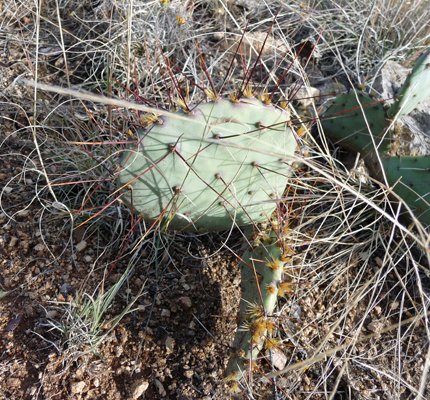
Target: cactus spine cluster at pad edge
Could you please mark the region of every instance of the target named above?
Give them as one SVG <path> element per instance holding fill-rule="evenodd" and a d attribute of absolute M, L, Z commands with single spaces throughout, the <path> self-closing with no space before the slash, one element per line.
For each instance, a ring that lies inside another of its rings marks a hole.
<path fill-rule="evenodd" d="M 393 189 L 413 211 L 418 220 L 425 225 L 430 225 L 430 156 L 397 156 L 393 145 L 396 141 L 392 137 L 393 132 L 388 130 L 392 122 L 389 118 L 400 117 L 408 114 L 421 102 L 430 96 L 430 49 L 421 55 L 412 71 L 409 75 L 400 91 L 398 100 L 386 112 L 380 103 L 358 91 L 338 96 L 326 113 L 332 117 L 324 119 L 322 125 L 325 134 L 335 142 L 351 150 L 362 153 L 372 176 L 384 183 L 384 174 L 388 183 Z M 378 154 L 373 150 L 377 148 Z"/>

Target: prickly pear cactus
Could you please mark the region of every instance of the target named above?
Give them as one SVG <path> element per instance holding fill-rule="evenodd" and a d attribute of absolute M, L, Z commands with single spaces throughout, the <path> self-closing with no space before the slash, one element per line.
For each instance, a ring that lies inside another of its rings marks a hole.
<path fill-rule="evenodd" d="M 322 124 L 324 131 L 335 143 L 357 152 L 368 152 L 374 150 L 374 141 L 380 152 L 387 152 L 390 147 L 390 137 L 386 133 L 386 128 L 389 126 L 384 109 L 381 103 L 376 103 L 375 100 L 365 96 L 362 92 L 352 93 L 338 95 L 328 111 L 329 117 L 323 120 Z M 360 105 L 362 106 L 365 113 L 365 119 Z"/>
<path fill-rule="evenodd" d="M 430 95 L 430 49 L 429 49 L 421 55 L 417 61 L 413 69 L 406 79 L 406 80 L 399 93 L 399 100 L 395 102 L 387 112 L 389 118 L 394 118 L 397 113 L 399 113 L 399 118 L 408 114 L 417 107 L 419 103 L 427 99 Z"/>
<path fill-rule="evenodd" d="M 257 238 L 253 249 L 246 252 L 243 256 L 239 266 L 241 270 L 241 281 L 242 293 L 239 316 L 240 320 L 232 348 L 232 352 L 226 372 L 226 381 L 238 381 L 244 374 L 248 374 L 252 367 L 252 363 L 258 356 L 266 340 L 275 330 L 276 324 L 273 315 L 278 296 L 282 295 L 287 284 L 282 282 L 284 271 L 284 249 L 275 232 L 271 231 L 269 235 Z"/>
<path fill-rule="evenodd" d="M 380 168 L 384 169 L 388 184 L 392 186 L 395 193 L 399 195 L 412 210 L 417 218 L 425 225 L 430 225 L 430 156 L 400 157 L 395 155 L 396 139 L 392 137 L 393 132 L 386 132 L 391 123 L 390 119 L 397 115 L 401 117 L 408 114 L 422 101 L 430 95 L 430 48 L 418 60 L 413 70 L 406 80 L 399 94 L 400 98 L 386 113 L 380 103 L 373 104 L 375 100 L 365 96 L 360 92 L 339 95 L 332 106 L 327 111 L 328 116 L 324 119 L 322 125 L 325 134 L 337 143 L 351 150 L 362 153 L 372 176 L 383 182 L 385 177 Z M 375 147 L 378 151 L 378 157 L 375 151 Z"/>
<path fill-rule="evenodd" d="M 283 194 L 291 169 L 289 158 L 297 148 L 294 132 L 288 125 L 289 114 L 284 110 L 254 98 L 236 99 L 232 97 L 202 104 L 196 107 L 188 106 L 170 116 L 154 116 L 146 128 L 138 131 L 135 144 L 129 146 L 120 159 L 121 169 L 117 178 L 118 188 L 129 189 L 122 199 L 135 212 L 142 214 L 147 222 L 158 222 L 163 228 L 177 230 L 209 231 L 230 229 L 234 224 L 239 226 L 266 221 L 276 207 L 276 200 Z M 283 155 L 275 157 L 270 152 Z"/>
<path fill-rule="evenodd" d="M 407 156 L 400 157 L 383 157 L 381 161 L 387 178 L 388 184 L 393 187 L 394 192 L 400 196 L 412 210 L 417 218 L 426 225 L 430 225 L 430 157 L 420 156 L 421 157 Z M 378 179 L 383 182 L 383 178 L 379 168 L 377 175 Z M 376 164 L 376 159 L 373 163 Z"/>

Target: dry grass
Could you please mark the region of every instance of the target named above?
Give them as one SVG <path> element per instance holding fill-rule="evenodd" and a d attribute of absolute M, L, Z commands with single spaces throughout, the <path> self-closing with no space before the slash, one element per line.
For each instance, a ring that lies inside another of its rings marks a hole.
<path fill-rule="evenodd" d="M 356 1 L 256 2 L 193 1 L 149 2 L 103 1 L 95 7 L 80 2 L 56 1 L 41 6 L 30 1 L 8 1 L 0 7 L 0 37 L 16 67 L 17 78 L 115 97 L 109 104 L 97 97 L 85 97 L 75 92 L 36 91 L 8 75 L 8 68 L 1 68 L 0 79 L 4 122 L 16 125 L 14 135 L 21 136 L 32 149 L 15 181 L 23 180 L 28 172 L 36 173 L 40 180 L 34 183 L 34 197 L 46 210 L 40 215 L 40 226 L 62 220 L 66 230 L 80 227 L 84 237 L 97 237 L 98 258 L 115 255 L 115 261 L 130 265 L 143 257 L 150 266 L 170 254 L 176 236 L 150 230 L 112 197 L 115 165 L 129 129 L 137 129 L 142 113 L 157 105 L 167 111 L 176 109 L 172 100 L 176 81 L 186 89 L 190 102 L 199 102 L 206 96 L 197 86 L 228 92 L 240 87 L 244 72 L 252 68 L 252 55 L 274 20 L 270 42 L 253 75 L 254 83 L 271 91 L 276 87 L 277 78 L 287 72 L 286 85 L 278 89 L 277 98 L 288 98 L 296 84 L 310 86 L 306 75 L 322 71 L 313 81 L 323 80 L 372 84 L 373 74 L 390 58 L 409 66 L 423 48 L 430 44 L 429 5 L 427 1 L 380 0 L 376 2 Z M 280 320 L 277 335 L 288 361 L 284 370 L 269 372 L 264 379 L 256 375 L 252 386 L 242 382 L 242 388 L 249 398 L 257 398 L 259 394 L 275 393 L 278 399 L 301 398 L 358 398 L 424 398 L 428 395 L 429 343 L 429 236 L 417 221 L 410 227 L 397 217 L 400 209 L 388 200 L 388 189 L 363 177 L 357 161 L 353 169 L 343 166 L 341 152 L 331 146 L 316 129 L 308 144 L 310 157 L 297 160 L 305 164 L 295 172 L 285 196 L 289 207 L 282 216 L 290 225 L 289 240 L 294 253 L 290 276 L 299 284 L 290 297 L 280 300 L 276 314 Z M 103 290 L 88 295 L 83 285 L 81 294 L 87 302 L 66 309 L 60 320 L 50 320 L 49 327 L 71 338 L 56 349 L 67 354 L 67 366 L 84 352 L 97 352 L 108 332 L 100 330 L 100 315 L 94 311 L 95 304 L 104 303 Z M 232 60 L 245 25 L 249 36 L 244 37 L 243 55 Z M 305 40 L 316 44 L 313 59 L 305 50 L 295 58 Z M 126 280 L 113 288 L 109 305 Z M 292 115 L 301 113 L 295 102 L 290 104 Z M 225 45 L 216 41 L 222 37 L 230 39 Z M 311 60 L 305 69 L 301 58 Z M 16 182 L 5 182 L 3 190 Z M 2 210 L 11 220 L 16 216 Z M 224 246 L 220 242 L 213 255 Z M 115 323 L 125 315 L 120 312 Z M 208 240 L 221 240 L 216 235 Z"/>

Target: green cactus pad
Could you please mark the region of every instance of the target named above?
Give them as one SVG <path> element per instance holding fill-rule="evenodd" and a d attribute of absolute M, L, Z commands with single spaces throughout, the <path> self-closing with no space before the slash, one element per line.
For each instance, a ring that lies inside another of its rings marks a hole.
<path fill-rule="evenodd" d="M 403 157 L 393 157 L 381 159 L 390 186 L 394 186 L 394 192 L 398 194 L 413 211 L 416 217 L 425 225 L 430 226 L 430 157 L 421 157 L 405 156 Z"/>
<path fill-rule="evenodd" d="M 239 380 L 249 367 L 247 363 L 251 360 L 255 360 L 263 346 L 267 333 L 264 323 L 272 315 L 277 302 L 278 286 L 282 279 L 285 263 L 281 261 L 282 257 L 282 250 L 278 245 L 276 234 L 272 231 L 269 237 L 252 250 L 245 252 L 239 265 L 241 272 L 241 286 L 242 292 L 239 315 L 241 321 L 238 327 L 232 347 L 233 352 L 226 371 L 227 378 L 231 380 Z M 259 336 L 258 344 L 252 342 L 252 333 L 259 322 L 263 323 Z M 268 287 L 272 288 L 272 293 L 268 293 Z M 256 276 L 259 282 L 257 285 Z M 272 267 L 268 264 L 272 262 Z"/>
<path fill-rule="evenodd" d="M 358 103 L 355 92 L 350 92 L 352 93 L 339 95 L 327 111 L 326 116 L 322 122 L 322 126 L 325 134 L 334 142 L 353 151 L 360 152 L 369 152 L 374 149 L 374 145 L 361 109 L 360 104 L 363 108 L 368 123 L 376 144 L 382 153 L 387 152 L 390 146 L 390 140 L 388 135 L 382 138 L 389 124 L 385 118 L 385 111 L 380 103 L 368 105 L 375 102 L 375 100 L 365 96 L 361 92 L 357 92 L 360 103 Z"/>
<path fill-rule="evenodd" d="M 117 178 L 117 187 L 129 190 L 122 197 L 123 201 L 136 212 L 142 214 L 147 222 L 162 221 L 164 228 L 177 230 L 208 231 L 229 229 L 234 223 L 240 226 L 266 221 L 276 207 L 276 202 L 282 195 L 291 171 L 291 164 L 287 161 L 297 148 L 293 130 L 287 126 L 288 113 L 253 98 L 234 102 L 227 100 L 205 103 L 196 107 L 190 112 L 179 111 L 169 116 L 160 116 L 157 123 L 137 132 L 138 139 L 135 145 L 129 146 L 120 159 L 121 170 Z M 282 154 L 283 159 L 259 152 L 253 149 Z"/>
<path fill-rule="evenodd" d="M 421 55 L 417 61 L 412 71 L 406 79 L 399 93 L 399 99 L 391 107 L 388 111 L 389 118 L 393 118 L 400 110 L 399 117 L 402 117 L 408 114 L 419 105 L 418 104 L 427 99 L 430 95 L 430 49 L 429 49 Z"/>

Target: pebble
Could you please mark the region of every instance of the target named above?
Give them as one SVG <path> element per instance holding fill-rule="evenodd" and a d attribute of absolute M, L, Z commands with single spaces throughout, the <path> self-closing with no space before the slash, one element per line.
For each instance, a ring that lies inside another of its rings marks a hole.
<path fill-rule="evenodd" d="M 12 236 L 9 244 L 9 247 L 15 247 L 18 242 L 18 238 L 14 236 L 13 237 Z"/>
<path fill-rule="evenodd" d="M 120 345 L 115 347 L 115 355 L 118 359 L 123 353 L 123 349 L 124 350 L 122 345 Z"/>
<path fill-rule="evenodd" d="M 10 378 L 6 381 L 7 385 L 7 386 L 12 387 L 19 387 L 21 385 L 21 381 L 17 378 Z"/>
<path fill-rule="evenodd" d="M 167 337 L 166 341 L 165 342 L 166 349 L 168 353 L 170 353 L 174 351 L 175 341 L 172 337 Z"/>
<path fill-rule="evenodd" d="M 376 333 L 380 332 L 383 329 L 384 325 L 380 322 L 373 322 L 369 324 L 366 327 L 368 330 Z"/>
<path fill-rule="evenodd" d="M 285 368 L 287 361 L 287 357 L 279 350 L 275 348 L 272 351 L 272 362 L 273 366 L 277 368 L 278 370 L 282 370 Z"/>
<path fill-rule="evenodd" d="M 138 381 L 133 382 L 130 388 L 130 393 L 132 397 L 133 400 L 138 399 L 147 389 L 149 385 L 149 383 L 143 379 L 136 380 Z"/>
<path fill-rule="evenodd" d="M 78 251 L 79 252 L 84 250 L 87 246 L 87 242 L 85 240 L 81 240 L 75 247 L 76 247 L 76 251 Z"/>
<path fill-rule="evenodd" d="M 32 249 L 36 252 L 43 251 L 45 248 L 46 247 L 42 244 L 40 243 L 38 244 Z"/>
<path fill-rule="evenodd" d="M 159 396 L 164 397 L 166 397 L 167 394 L 165 390 L 163 385 L 162 384 L 158 379 L 154 379 L 154 384 L 159 395 Z"/>
<path fill-rule="evenodd" d="M 28 209 L 24 210 L 22 210 L 17 213 L 17 216 L 20 217 L 26 217 L 30 214 L 30 210 Z"/>
<path fill-rule="evenodd" d="M 83 381 L 79 381 L 81 382 L 75 382 L 71 384 L 71 393 L 74 394 L 78 394 L 82 393 L 82 392 L 85 387 L 85 382 Z"/>
<path fill-rule="evenodd" d="M 92 261 L 92 257 L 88 255 L 87 254 L 84 258 L 84 261 L 88 263 Z"/>
<path fill-rule="evenodd" d="M 184 376 L 189 379 L 191 379 L 193 377 L 194 373 L 194 371 L 192 370 L 188 370 L 184 372 Z"/>
<path fill-rule="evenodd" d="M 177 299 L 176 304 L 183 309 L 186 310 L 190 309 L 192 305 L 191 299 L 189 297 L 185 296 L 184 296 Z"/>

